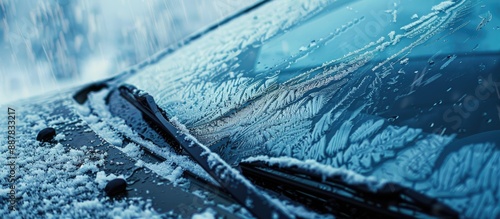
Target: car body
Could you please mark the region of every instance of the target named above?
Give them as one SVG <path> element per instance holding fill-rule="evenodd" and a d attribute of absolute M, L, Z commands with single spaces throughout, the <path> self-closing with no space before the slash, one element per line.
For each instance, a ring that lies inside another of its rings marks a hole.
<path fill-rule="evenodd" d="M 12 146 L 15 156 L 1 155 L 15 162 L 13 184 L 6 180 L 13 171 L 3 170 L 2 186 L 16 186 L 2 190 L 3 199 L 8 200 L 10 191 L 15 190 L 17 211 L 9 211 L 7 206 L 1 210 L 12 217 L 29 215 L 75 217 L 109 216 L 136 217 L 178 217 L 201 216 L 248 217 L 370 217 L 383 215 L 389 217 L 437 217 L 444 216 L 472 218 L 500 217 L 500 175 L 500 99 L 499 86 L 500 31 L 498 17 L 500 4 L 490 1 L 280 1 L 262 2 L 160 53 L 114 78 L 41 99 L 16 103 L 8 108 L 15 110 L 17 143 Z M 103 191 L 108 181 L 123 177 L 128 183 L 127 192 L 117 197 L 107 197 Z M 52 142 L 37 142 L 34 137 L 44 127 L 54 127 L 58 133 Z M 320 199 L 335 192 L 325 189 L 305 198 L 302 188 L 325 188 L 330 186 L 341 191 L 328 198 Z M 295 186 L 303 182 L 319 183 L 317 187 Z"/>

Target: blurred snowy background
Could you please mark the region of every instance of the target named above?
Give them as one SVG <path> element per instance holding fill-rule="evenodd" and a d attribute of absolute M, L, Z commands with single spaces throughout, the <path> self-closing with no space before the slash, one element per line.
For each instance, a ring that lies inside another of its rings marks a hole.
<path fill-rule="evenodd" d="M 129 66 L 137 63 L 173 43 L 181 40 L 188 35 L 252 4 L 256 0 L 90 0 L 0 0 L 0 103 L 10 102 L 17 99 L 33 96 L 75 85 L 94 81 L 112 76 Z"/>

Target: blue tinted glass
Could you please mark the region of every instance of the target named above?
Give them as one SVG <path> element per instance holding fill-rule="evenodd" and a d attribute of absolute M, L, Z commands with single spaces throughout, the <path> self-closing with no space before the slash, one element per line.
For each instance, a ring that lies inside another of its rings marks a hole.
<path fill-rule="evenodd" d="M 245 158 L 258 155 L 281 156 L 315 160 L 328 165 L 398 182 L 439 198 L 469 217 L 499 216 L 498 201 L 500 197 L 499 182 L 500 146 L 500 65 L 499 22 L 499 3 L 491 1 L 362 1 L 349 3 L 341 1 L 328 4 L 289 4 L 278 0 L 223 27 L 178 51 L 161 62 L 132 78 L 130 82 L 154 95 L 160 106 L 172 117 L 187 126 L 191 133 L 230 163 L 235 164 Z"/>

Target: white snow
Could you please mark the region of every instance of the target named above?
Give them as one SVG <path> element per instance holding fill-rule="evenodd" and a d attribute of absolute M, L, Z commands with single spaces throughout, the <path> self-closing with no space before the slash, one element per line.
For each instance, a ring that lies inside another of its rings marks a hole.
<path fill-rule="evenodd" d="M 387 124 L 383 118 L 369 114 L 369 110 L 378 111 L 369 107 L 385 96 L 379 90 L 391 78 L 392 85 L 406 86 L 401 79 L 409 69 L 392 69 L 393 65 L 408 64 L 410 55 L 426 42 L 441 43 L 432 39 L 441 36 L 467 12 L 473 14 L 467 3 L 446 1 L 432 7 L 430 13 L 419 16 L 400 16 L 400 20 L 410 21 L 399 29 L 384 30 L 370 42 L 354 51 L 349 51 L 345 56 L 322 63 L 321 67 L 303 70 L 299 76 L 278 83 L 280 74 L 252 75 L 240 71 L 238 57 L 247 49 L 256 49 L 266 40 L 299 22 L 306 15 L 315 14 L 325 2 L 270 2 L 273 8 L 241 18 L 244 22 L 238 24 L 219 27 L 221 31 L 204 36 L 206 41 L 194 43 L 153 65 L 158 55 L 142 63 L 148 67 L 128 81 L 151 93 L 163 109 L 176 116 L 170 120 L 192 141 L 199 143 L 205 150 L 221 139 L 230 138 L 231 150 L 204 154 L 224 176 L 242 177 L 230 165 L 216 166 L 223 159 L 234 165 L 242 158 L 262 154 L 287 157 L 271 158 L 263 156 L 249 158 L 284 165 L 299 165 L 325 175 L 340 175 L 350 182 L 368 184 L 373 188 L 380 186 L 386 178 L 432 192 L 459 207 L 465 202 L 488 205 L 498 199 L 497 178 L 492 172 L 498 164 L 498 153 L 491 152 L 493 144 L 473 145 L 452 153 L 453 159 L 443 160 L 446 169 L 434 171 L 432 165 L 445 146 L 456 136 L 427 134 L 422 129 Z M 37 130 L 50 126 L 58 126 L 69 121 L 60 117 L 46 118 L 52 104 L 48 103 L 39 109 L 27 108 L 22 110 L 19 124 L 28 132 L 20 134 L 20 172 L 26 174 L 20 177 L 19 189 L 25 209 L 56 212 L 61 209 L 85 218 L 90 210 L 103 211 L 102 215 L 124 217 L 132 215 L 147 217 L 153 214 L 146 201 L 139 199 L 139 206 L 122 203 L 109 204 L 96 197 L 105 182 L 114 176 L 99 170 L 104 158 L 84 163 L 88 147 L 66 150 L 64 145 L 58 144 L 48 147 L 33 140 Z M 148 168 L 177 186 L 183 180 L 182 173 L 188 170 L 216 184 L 208 174 L 186 156 L 177 154 L 170 149 L 142 139 L 121 120 L 110 115 L 104 101 L 109 89 L 90 94 L 90 103 L 75 109 L 94 130 L 120 150 L 136 160 L 136 166 Z M 379 52 L 388 53 L 387 59 L 376 65 L 370 74 L 357 74 L 357 70 L 369 64 Z M 140 159 L 143 154 L 140 145 L 169 160 L 157 163 L 149 163 Z M 465 188 L 476 194 L 457 201 L 449 197 L 450 192 L 458 196 Z M 9 194 L 4 185 L 8 174 L 6 170 L 1 170 L 1 198 Z M 60 193 L 70 194 L 75 199 L 64 205 L 49 197 L 65 198 Z M 446 74 L 430 74 L 423 84 L 428 85 Z M 484 216 L 495 211 L 485 207 L 485 213 L 464 211 L 469 216 Z M 490 160 L 470 159 L 483 152 L 491 153 Z M 426 181 L 430 176 L 433 184 L 413 183 L 414 179 Z M 457 56 L 451 56 L 440 68 L 445 69 Z M 123 144 L 121 134 L 130 137 L 133 143 Z M 277 205 L 289 210 L 294 208 L 275 199 Z M 67 135 L 63 132 L 56 135 L 56 140 L 64 140 Z M 284 17 L 279 16 L 279 7 L 286 8 Z M 479 26 L 493 18 L 484 16 Z M 5 139 L 0 139 L 0 148 L 5 150 Z M 379 178 L 362 176 L 367 172 Z M 488 188 L 478 194 L 476 188 Z M 218 76 L 230 79 L 217 81 Z M 319 39 L 313 44 L 321 46 Z M 340 26 L 346 30 L 352 26 Z M 388 110 L 390 106 L 379 106 Z M 93 177 L 86 178 L 85 173 Z M 305 48 L 304 53 L 312 48 Z M 394 16 L 398 11 L 392 10 Z"/>
<path fill-rule="evenodd" d="M 395 31 L 391 31 L 391 33 L 390 31 L 388 35 L 390 40 L 392 41 L 393 40 L 395 35 Z"/>
<path fill-rule="evenodd" d="M 407 57 L 403 59 L 400 61 L 401 66 L 402 65 L 405 65 L 409 63 L 409 58 Z"/>
<path fill-rule="evenodd" d="M 203 211 L 203 212 L 195 214 L 190 218 L 192 219 L 215 219 L 216 213 L 213 209 L 209 208 L 208 208 Z"/>
<path fill-rule="evenodd" d="M 101 171 L 97 172 L 97 173 L 94 181 L 98 184 L 98 188 L 103 190 L 107 183 L 108 182 L 114 179 L 119 178 L 126 179 L 123 175 L 117 176 L 114 174 L 107 174 L 103 171 Z"/>
<path fill-rule="evenodd" d="M 206 172 L 186 155 L 180 155 L 172 150 L 172 148 L 156 145 L 150 141 L 146 141 L 130 128 L 126 124 L 124 120 L 120 118 L 111 115 L 105 101 L 106 95 L 110 92 L 106 88 L 101 91 L 89 94 L 89 100 L 86 104 L 89 109 L 91 108 L 96 115 L 88 114 L 88 116 L 82 115 L 83 119 L 88 122 L 88 125 L 103 138 L 114 145 L 120 150 L 132 158 L 139 159 L 143 152 L 138 144 L 145 147 L 149 150 L 167 159 L 161 163 L 148 163 L 141 160 L 137 160 L 136 166 L 145 166 L 153 171 L 157 174 L 169 180 L 177 185 L 184 180 L 180 176 L 183 170 L 188 170 L 216 185 L 219 184 L 211 178 Z M 134 141 L 134 143 L 130 143 L 122 147 L 122 142 L 121 135 L 125 135 Z M 79 108 L 78 112 L 82 111 L 86 114 L 88 110 Z M 177 124 L 181 130 L 183 126 L 181 124 Z"/>
<path fill-rule="evenodd" d="M 449 1 L 444 1 L 440 3 L 439 4 L 432 7 L 431 10 L 436 11 L 441 11 L 446 9 L 453 5 L 455 3 L 452 1 L 447 0 Z"/>
<path fill-rule="evenodd" d="M 277 157 L 259 156 L 258 156 L 245 159 L 241 162 L 263 161 L 267 163 L 272 165 L 276 164 L 280 167 L 286 167 L 297 166 L 299 167 L 321 175 L 325 177 L 337 176 L 341 176 L 345 182 L 352 184 L 360 184 L 367 185 L 371 189 L 375 191 L 379 188 L 383 186 L 387 181 L 383 179 L 377 179 L 371 175 L 367 177 L 347 169 L 335 168 L 331 166 L 323 164 L 311 159 L 301 160 L 289 157 Z"/>
<path fill-rule="evenodd" d="M 184 170 L 180 167 L 178 167 L 171 171 L 169 175 L 166 176 L 166 180 L 167 179 L 172 182 L 176 185 Z M 150 168 L 150 169 L 155 170 L 154 168 Z M 157 170 L 156 172 L 158 172 Z"/>
<path fill-rule="evenodd" d="M 107 180 L 116 177 L 124 177 L 105 173 L 99 170 L 104 161 L 104 154 L 96 153 L 88 153 L 92 148 L 84 146 L 80 148 L 72 148 L 62 143 L 41 143 L 35 140 L 38 131 L 48 126 L 50 121 L 62 121 L 59 116 L 50 115 L 59 105 L 52 101 L 36 100 L 15 106 L 17 119 L 16 123 L 17 129 L 16 136 L 17 140 L 15 151 L 16 174 L 15 191 L 18 199 L 17 206 L 18 211 L 10 211 L 6 204 L 0 206 L 0 214 L 4 218 L 31 218 L 40 213 L 39 217 L 56 217 L 71 218 L 78 217 L 87 218 L 91 217 L 150 218 L 158 218 L 159 216 L 146 201 L 136 201 L 132 204 L 124 201 L 109 202 L 108 198 L 103 195 L 103 189 Z M 9 190 L 5 190 L 12 184 L 8 180 L 8 168 L 0 168 L 0 199 L 7 200 Z M 63 141 L 73 130 L 61 128 L 67 123 L 62 124 L 58 122 L 52 125 L 58 132 L 57 141 Z M 3 135 L 0 139 L 0 151 L 7 151 L 7 144 L 6 139 Z M 3 167 L 9 159 L 7 153 L 0 153 L 0 159 Z M 7 121 L 0 118 L 0 133 L 6 131 Z M 64 98 L 71 98 L 67 93 L 58 95 Z M 68 101 L 64 101 L 67 106 L 71 107 Z M 39 103 L 39 106 L 33 106 L 34 103 Z"/>
<path fill-rule="evenodd" d="M 58 141 L 63 140 L 64 140 L 66 136 L 62 133 L 57 133 L 57 134 L 54 138 L 54 140 Z"/>
<path fill-rule="evenodd" d="M 126 146 L 121 149 L 121 151 L 128 155 L 130 157 L 135 159 L 136 160 L 140 158 L 140 157 L 143 153 L 139 146 L 137 144 L 133 143 L 128 143 Z"/>
<path fill-rule="evenodd" d="M 392 22 L 395 23 L 397 22 L 397 10 L 393 10 L 392 13 Z"/>

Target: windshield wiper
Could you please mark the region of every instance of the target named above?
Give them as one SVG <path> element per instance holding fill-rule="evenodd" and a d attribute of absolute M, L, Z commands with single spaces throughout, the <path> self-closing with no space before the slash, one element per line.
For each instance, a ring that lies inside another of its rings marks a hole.
<path fill-rule="evenodd" d="M 397 184 L 388 182 L 375 189 L 366 184 L 358 183 L 346 182 L 345 175 L 336 175 L 326 176 L 316 171 L 297 165 L 288 165 L 270 164 L 267 162 L 259 160 L 252 161 L 244 161 L 239 164 L 241 172 L 248 178 L 258 185 L 275 191 L 322 213 L 332 214 L 343 217 L 356 218 L 403 218 L 426 217 L 451 218 L 458 218 L 459 214 L 451 208 L 435 199 L 422 194 L 409 188 L 404 187 Z"/>
<path fill-rule="evenodd" d="M 118 88 L 121 96 L 137 108 L 144 116 L 155 124 L 162 132 L 165 138 L 170 139 L 166 144 L 180 148 L 189 154 L 192 159 L 196 162 L 216 180 L 231 196 L 258 218 L 292 218 L 293 216 L 285 209 L 274 204 L 269 197 L 255 187 L 247 180 L 240 175 L 237 171 L 222 160 L 219 156 L 212 152 L 206 147 L 198 143 L 194 138 L 179 130 L 171 123 L 156 104 L 152 96 L 129 85 L 123 85 Z"/>
<path fill-rule="evenodd" d="M 375 191 L 364 184 L 354 184 L 344 181 L 342 176 L 326 176 L 299 166 L 286 166 L 272 165 L 262 161 L 254 161 L 250 162 L 244 161 L 239 164 L 240 172 L 255 184 L 284 195 L 310 208 L 322 213 L 332 214 L 342 217 L 364 217 L 371 218 L 379 216 L 396 218 L 432 217 L 458 218 L 458 213 L 449 207 L 435 199 L 394 183 L 386 183 Z M 258 218 L 289 218 L 293 216 L 285 210 L 273 204 L 269 197 L 264 195 L 218 156 L 189 136 L 175 128 L 154 101 L 153 97 L 146 93 L 141 91 L 130 85 L 123 85 L 118 88 L 121 96 L 129 102 L 160 130 L 161 135 L 167 139 L 166 144 L 186 152 L 206 171 L 236 200 Z"/>

